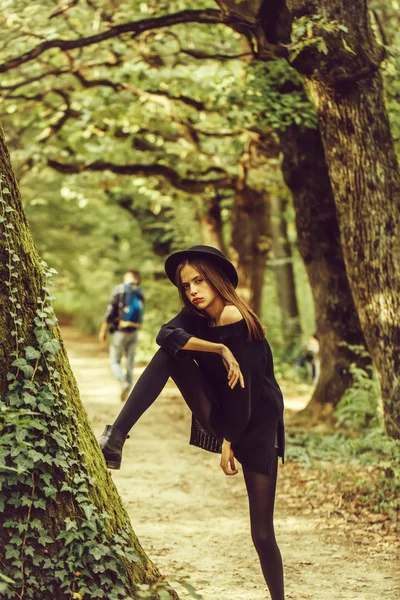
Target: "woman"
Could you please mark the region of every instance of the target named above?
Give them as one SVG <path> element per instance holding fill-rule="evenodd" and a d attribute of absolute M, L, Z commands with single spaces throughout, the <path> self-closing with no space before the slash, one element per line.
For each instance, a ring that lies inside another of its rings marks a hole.
<path fill-rule="evenodd" d="M 174 380 L 192 412 L 192 425 L 190 443 L 207 450 L 221 453 L 221 468 L 227 476 L 237 475 L 235 457 L 241 462 L 249 499 L 252 536 L 272 600 L 284 600 L 282 559 L 274 535 L 273 516 L 278 460 L 284 453 L 283 405 L 282 394 L 274 376 L 272 354 L 261 325 L 255 314 L 237 295 L 238 276 L 234 267 L 219 250 L 208 246 L 194 246 L 188 250 L 175 253 L 168 258 L 165 265 L 167 276 L 178 288 L 184 307 L 180 313 L 160 330 L 156 341 L 161 346 L 139 379 L 113 426 L 107 425 L 99 443 L 109 468 L 119 469 L 123 445 L 132 426 L 159 395 L 170 376 Z"/>

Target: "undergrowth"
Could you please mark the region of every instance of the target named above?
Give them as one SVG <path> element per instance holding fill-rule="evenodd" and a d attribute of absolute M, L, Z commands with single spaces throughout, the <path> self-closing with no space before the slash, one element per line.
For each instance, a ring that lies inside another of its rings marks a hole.
<path fill-rule="evenodd" d="M 307 467 L 320 467 L 328 477 L 346 480 L 346 494 L 360 505 L 365 507 L 372 512 L 387 513 L 391 515 L 392 520 L 397 520 L 400 529 L 399 515 L 400 511 L 400 440 L 391 439 L 386 435 L 383 424 L 379 387 L 375 373 L 352 366 L 353 384 L 346 392 L 335 410 L 336 428 L 327 434 L 299 429 L 294 429 L 289 436 L 287 459 L 298 462 Z"/>

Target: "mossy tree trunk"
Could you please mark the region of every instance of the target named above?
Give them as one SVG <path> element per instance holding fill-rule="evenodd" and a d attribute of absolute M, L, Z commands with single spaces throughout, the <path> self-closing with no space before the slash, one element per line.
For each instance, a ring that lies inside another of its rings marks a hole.
<path fill-rule="evenodd" d="M 48 295 L 49 270 L 41 264 L 30 234 L 3 134 L 0 130 L 0 171 L 2 175 L 0 213 L 0 384 L 1 398 L 0 443 L 0 470 L 2 474 L 2 489 L 0 495 L 0 542 L 1 572 L 13 581 L 0 597 L 18 599 L 65 600 L 73 598 L 105 598 L 112 600 L 136 598 L 137 584 L 157 585 L 162 578 L 141 547 L 131 527 L 129 519 L 103 460 L 79 397 L 78 389 L 65 352 Z M 178 598 L 172 591 L 171 598 Z"/>
<path fill-rule="evenodd" d="M 282 170 L 285 181 L 292 194 L 296 217 L 297 245 L 305 264 L 314 300 L 317 331 L 320 343 L 321 370 L 319 379 L 310 402 L 305 410 L 305 415 L 319 418 L 324 415 L 328 417 L 352 382 L 350 368 L 352 364 L 360 368 L 366 368 L 372 363 L 365 349 L 365 341 L 347 278 L 341 245 L 335 205 L 319 130 L 305 130 L 294 126 L 280 134 L 281 149 L 283 155 Z"/>
<path fill-rule="evenodd" d="M 400 211 L 399 193 L 400 187 L 400 172 L 385 106 L 383 86 L 379 66 L 385 52 L 376 42 L 371 26 L 367 3 L 362 0 L 347 1 L 343 0 L 294 0 L 289 3 L 295 16 L 307 18 L 318 15 L 325 20 L 314 26 L 315 35 L 323 36 L 327 50 L 326 54 L 309 47 L 302 50 L 293 64 L 302 76 L 316 109 L 337 211 L 341 242 L 349 283 L 367 344 L 379 376 L 384 407 L 384 418 L 387 432 L 391 437 L 400 438 Z M 337 22 L 333 32 L 328 33 L 324 23 Z"/>

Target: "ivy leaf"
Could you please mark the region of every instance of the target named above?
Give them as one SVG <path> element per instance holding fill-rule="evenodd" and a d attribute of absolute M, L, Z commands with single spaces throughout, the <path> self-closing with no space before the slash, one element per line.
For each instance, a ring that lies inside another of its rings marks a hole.
<path fill-rule="evenodd" d="M 64 449 L 65 448 L 67 447 L 66 440 L 64 436 L 60 433 L 57 431 L 56 431 L 52 434 L 52 438 L 57 442 L 58 446 L 59 446 Z"/>
<path fill-rule="evenodd" d="M 11 546 L 7 545 L 6 546 L 6 557 L 5 555 L 6 560 L 8 559 L 15 558 L 19 558 L 20 553 L 19 550 Z"/>
<path fill-rule="evenodd" d="M 96 547 L 90 550 L 90 554 L 96 559 L 94 560 L 99 560 L 104 556 L 104 552 L 98 547 Z"/>
<path fill-rule="evenodd" d="M 4 581 L 5 583 L 10 584 L 15 584 L 15 581 L 8 577 L 2 573 L 0 571 L 0 579 Z"/>
<path fill-rule="evenodd" d="M 27 362 L 25 358 L 19 358 L 15 360 L 14 360 L 12 364 L 11 362 L 11 366 L 15 366 L 19 368 L 21 368 L 26 365 L 27 365 Z"/>
<path fill-rule="evenodd" d="M 139 558 L 136 552 L 133 548 L 126 548 L 124 553 L 124 557 L 131 562 L 135 562 L 139 560 Z"/>
<path fill-rule="evenodd" d="M 25 381 L 23 386 L 25 390 L 26 389 L 29 389 L 36 393 L 37 391 L 37 387 L 33 382 L 29 381 Z"/>
<path fill-rule="evenodd" d="M 26 429 L 18 428 L 16 434 L 16 441 L 19 442 L 23 442 L 28 434 L 28 432 Z"/>
<path fill-rule="evenodd" d="M 29 379 L 32 375 L 34 371 L 33 367 L 30 365 L 26 365 L 21 367 L 20 367 L 24 374 L 25 378 Z"/>
<path fill-rule="evenodd" d="M 68 516 L 65 520 L 66 527 L 66 531 L 69 531 L 73 529 L 77 530 L 77 524 L 75 520 L 71 520 Z"/>
<path fill-rule="evenodd" d="M 45 499 L 41 498 L 37 500 L 33 502 L 33 504 L 35 508 L 39 508 L 45 510 L 46 510 L 46 503 Z M 43 543 L 40 540 L 42 538 L 39 538 L 39 542 L 39 543 Z M 52 539 L 51 541 L 53 541 Z"/>
<path fill-rule="evenodd" d="M 202 596 L 196 592 L 195 588 L 190 584 L 185 582 L 180 582 L 181 585 L 187 590 L 191 597 L 196 599 L 200 600 L 204 597 Z"/>
<path fill-rule="evenodd" d="M 45 534 L 43 535 L 41 535 L 38 539 L 39 544 L 45 546 L 54 542 L 54 541 L 49 535 Z"/>
<path fill-rule="evenodd" d="M 39 328 L 41 327 L 36 327 L 34 331 L 37 340 L 40 345 L 41 345 L 52 339 L 52 336 L 50 332 L 45 329 Z"/>
<path fill-rule="evenodd" d="M 53 338 L 52 340 L 46 341 L 43 345 L 43 351 L 48 353 L 52 355 L 55 355 L 59 351 L 61 346 L 57 340 Z"/>
<path fill-rule="evenodd" d="M 50 485 L 43 488 L 43 491 L 46 497 L 51 497 L 49 498 L 55 499 L 57 494 L 57 488 L 51 485 Z"/>
<path fill-rule="evenodd" d="M 41 353 L 37 350 L 32 347 L 33 346 L 28 346 L 25 350 L 25 354 L 26 360 L 34 360 L 38 359 L 41 355 Z"/>
<path fill-rule="evenodd" d="M 84 514 L 85 512 L 86 519 L 90 521 L 92 517 L 95 510 L 95 509 L 94 505 L 87 505 L 83 507 Z"/>

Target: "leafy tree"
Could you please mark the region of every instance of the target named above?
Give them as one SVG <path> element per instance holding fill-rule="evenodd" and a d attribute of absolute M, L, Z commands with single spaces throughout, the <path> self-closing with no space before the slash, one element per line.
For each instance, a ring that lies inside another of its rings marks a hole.
<path fill-rule="evenodd" d="M 394 374 L 399 372 L 399 329 L 398 325 L 400 274 L 399 204 L 397 200 L 400 181 L 400 173 L 384 100 L 382 78 L 378 68 L 387 54 L 374 35 L 367 6 L 362 2 L 345 3 L 340 0 L 331 0 L 327 2 L 289 2 L 295 21 L 289 58 L 296 69 L 301 75 L 316 108 L 335 201 L 347 276 L 368 347 L 379 375 L 384 405 L 386 431 L 390 436 L 398 438 L 400 434 L 400 380 Z M 258 30 L 258 46 L 262 49 L 265 32 Z M 220 2 L 229 13 L 230 3 Z M 252 22 L 248 23 L 248 30 L 253 30 Z M 240 29 L 246 28 L 241 18 Z M 231 21 L 236 20 L 232 11 Z"/>

